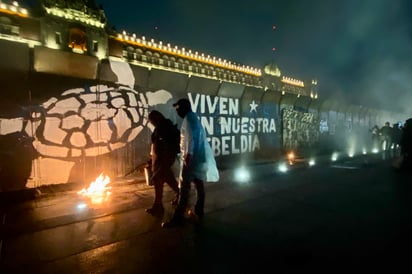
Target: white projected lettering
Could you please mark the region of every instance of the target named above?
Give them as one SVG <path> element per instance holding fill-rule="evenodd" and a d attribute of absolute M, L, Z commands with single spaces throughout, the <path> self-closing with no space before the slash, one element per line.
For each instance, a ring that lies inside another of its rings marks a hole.
<path fill-rule="evenodd" d="M 250 105 L 250 109 L 247 113 L 251 113 L 255 114 L 253 117 L 241 116 L 240 111 L 239 99 L 198 94 L 188 93 L 188 97 L 191 103 L 193 111 L 197 113 L 204 128 L 207 134 L 209 142 L 216 156 L 253 152 L 260 149 L 259 135 L 272 133 L 276 133 L 276 124 L 274 118 L 256 117 L 258 106 L 254 101 Z"/>

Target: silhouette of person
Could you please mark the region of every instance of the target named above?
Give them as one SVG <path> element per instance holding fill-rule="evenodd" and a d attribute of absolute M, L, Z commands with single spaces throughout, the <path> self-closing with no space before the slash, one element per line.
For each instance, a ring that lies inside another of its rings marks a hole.
<path fill-rule="evenodd" d="M 390 147 L 392 142 L 391 139 L 392 129 L 389 122 L 386 122 L 384 126 L 380 129 L 381 137 L 381 146 L 383 149 L 385 153 L 385 156 L 389 156 Z"/>
<path fill-rule="evenodd" d="M 173 164 L 177 158 L 177 151 L 170 142 L 174 142 L 174 140 L 170 140 L 173 131 L 178 130 L 171 120 L 164 117 L 160 112 L 154 110 L 150 112 L 148 119 L 155 128 L 151 136 L 152 147 L 151 152 L 151 159 L 152 175 L 151 179 L 153 183 L 155 191 L 155 196 L 153 206 L 145 210 L 148 213 L 157 216 L 162 216 L 164 212 L 163 201 L 163 187 L 165 181 L 176 194 L 176 199 L 171 203 L 177 204 L 179 192 L 178 184 L 172 169 Z"/>
<path fill-rule="evenodd" d="M 407 119 L 402 129 L 402 134 L 400 143 L 401 149 L 401 155 L 403 158 L 402 164 L 402 168 L 409 168 L 409 170 L 412 166 L 412 118 L 408 118 L 410 119 Z"/>
<path fill-rule="evenodd" d="M 399 148 L 402 135 L 402 131 L 400 127 L 399 123 L 394 123 L 392 129 L 391 140 L 394 147 L 394 156 L 398 156 L 399 154 Z"/>
<path fill-rule="evenodd" d="M 194 210 L 198 218 L 202 219 L 204 215 L 205 192 L 204 187 L 204 183 L 208 178 L 207 174 L 209 169 L 208 165 L 211 163 L 216 167 L 212 153 L 207 153 L 211 150 L 206 138 L 206 134 L 204 129 L 196 114 L 192 110 L 189 99 L 180 99 L 173 105 L 179 115 L 183 120 L 181 128 L 181 153 L 182 159 L 180 171 L 180 199 L 173 216 L 169 221 L 163 223 L 162 227 L 167 228 L 183 224 L 184 220 L 184 216 L 188 203 L 191 184 L 193 182 L 196 188 L 197 195 L 197 199 Z"/>

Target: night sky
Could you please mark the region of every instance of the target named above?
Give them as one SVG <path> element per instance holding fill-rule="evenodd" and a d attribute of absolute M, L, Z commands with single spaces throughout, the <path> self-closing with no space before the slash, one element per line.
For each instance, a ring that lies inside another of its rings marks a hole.
<path fill-rule="evenodd" d="M 143 36 L 214 56 L 234 62 L 259 68 L 270 62 L 276 63 L 284 75 L 303 80 L 318 79 L 320 98 L 335 97 L 356 104 L 402 112 L 412 113 L 412 0 L 347 0 L 343 1 L 327 0 L 237 0 L 142 0 L 130 1 L 96 0 L 96 4 L 102 4 L 110 24 L 120 32 L 124 30 L 139 36 Z"/>

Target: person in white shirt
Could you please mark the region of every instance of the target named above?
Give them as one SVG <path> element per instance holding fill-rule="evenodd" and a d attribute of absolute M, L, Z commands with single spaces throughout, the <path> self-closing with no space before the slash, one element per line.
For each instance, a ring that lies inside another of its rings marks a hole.
<path fill-rule="evenodd" d="M 184 220 L 184 216 L 188 203 L 191 184 L 193 182 L 196 188 L 197 194 L 197 200 L 195 205 L 194 212 L 200 220 L 204 215 L 205 192 L 203 184 L 207 181 L 217 181 L 219 176 L 214 157 L 209 144 L 207 141 L 205 131 L 200 121 L 197 116 L 192 110 L 191 105 L 189 100 L 184 98 L 179 100 L 173 105 L 176 109 L 177 113 L 183 120 L 180 132 L 181 132 L 180 143 L 181 163 L 179 180 L 180 182 L 180 196 L 178 204 L 171 220 L 163 223 L 161 226 L 166 228 L 183 224 Z"/>

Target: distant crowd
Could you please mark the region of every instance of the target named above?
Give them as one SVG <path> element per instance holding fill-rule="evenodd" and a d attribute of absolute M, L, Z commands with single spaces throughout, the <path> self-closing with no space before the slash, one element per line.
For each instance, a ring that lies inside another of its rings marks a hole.
<path fill-rule="evenodd" d="M 401 123 L 393 123 L 391 127 L 390 122 L 386 122 L 384 126 L 380 127 L 376 125 L 370 130 L 372 135 L 373 148 L 379 150 L 383 150 L 387 156 L 399 158 L 401 160 L 401 164 L 400 168 L 408 168 L 412 167 L 412 118 L 408 118 L 402 126 Z"/>

